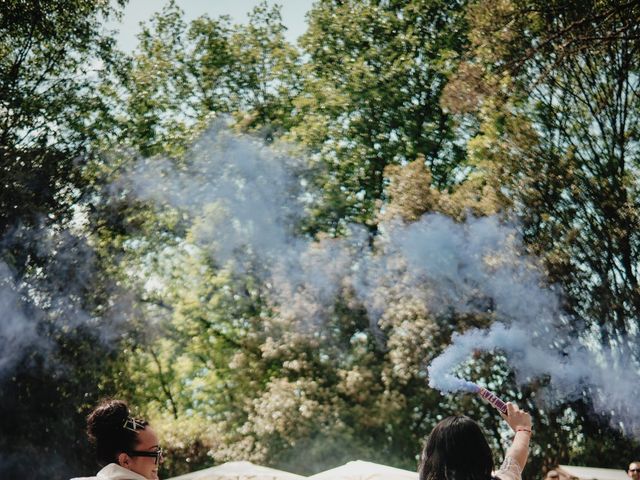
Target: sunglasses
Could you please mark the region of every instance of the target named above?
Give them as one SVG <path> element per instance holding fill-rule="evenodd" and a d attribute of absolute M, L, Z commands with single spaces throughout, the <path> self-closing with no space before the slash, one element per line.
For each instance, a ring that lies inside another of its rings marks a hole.
<path fill-rule="evenodd" d="M 163 456 L 163 449 L 159 448 L 158 450 L 154 451 L 138 451 L 134 450 L 126 453 L 130 456 L 146 457 L 155 458 L 155 464 L 157 465 Z"/>
<path fill-rule="evenodd" d="M 629 469 L 629 472 L 636 473 L 636 472 L 640 472 L 640 468 L 636 468 L 634 469 Z"/>

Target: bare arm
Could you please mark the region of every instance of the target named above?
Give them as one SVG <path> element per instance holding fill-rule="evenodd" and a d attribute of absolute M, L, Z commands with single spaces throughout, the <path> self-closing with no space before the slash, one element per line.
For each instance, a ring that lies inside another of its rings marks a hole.
<path fill-rule="evenodd" d="M 502 416 L 515 433 L 512 444 L 507 451 L 506 455 L 511 457 L 519 466 L 522 471 L 527 461 L 529 450 L 529 442 L 531 435 L 531 428 L 532 424 L 530 414 L 524 411 L 519 409 L 516 405 L 509 402 L 507 405 L 507 415 Z"/>

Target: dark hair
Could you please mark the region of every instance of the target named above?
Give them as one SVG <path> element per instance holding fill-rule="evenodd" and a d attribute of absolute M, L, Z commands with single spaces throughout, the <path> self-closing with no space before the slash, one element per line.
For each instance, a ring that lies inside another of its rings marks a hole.
<path fill-rule="evenodd" d="M 135 424 L 127 423 L 131 418 L 128 406 L 125 401 L 108 399 L 101 402 L 87 417 L 87 433 L 90 441 L 95 447 L 97 460 L 101 466 L 111 463 L 117 463 L 117 458 L 120 453 L 134 450 L 138 442 L 138 433 L 134 430 L 143 430 L 149 423 L 145 421 L 136 419 Z M 133 429 L 125 428 L 133 425 Z"/>
<path fill-rule="evenodd" d="M 439 422 L 429 436 L 423 451 L 420 463 L 419 476 L 420 480 L 487 480 L 491 478 L 494 466 L 492 453 L 484 435 L 476 422 L 465 416 L 451 416 Z"/>

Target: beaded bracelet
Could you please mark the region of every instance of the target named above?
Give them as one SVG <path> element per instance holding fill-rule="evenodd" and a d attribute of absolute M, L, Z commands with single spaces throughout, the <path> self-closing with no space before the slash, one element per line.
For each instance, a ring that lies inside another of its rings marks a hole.
<path fill-rule="evenodd" d="M 516 430 L 516 434 L 518 432 L 526 432 L 530 434 L 531 436 L 532 432 L 530 429 L 522 428 L 517 428 Z"/>

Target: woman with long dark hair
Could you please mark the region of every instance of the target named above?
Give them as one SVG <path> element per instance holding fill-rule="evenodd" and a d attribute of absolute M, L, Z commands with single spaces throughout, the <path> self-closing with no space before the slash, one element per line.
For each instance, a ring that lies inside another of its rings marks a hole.
<path fill-rule="evenodd" d="M 163 459 L 162 450 L 159 446 L 156 434 L 147 421 L 132 416 L 126 403 L 120 400 L 105 400 L 90 413 L 87 419 L 87 432 L 90 442 L 94 445 L 98 462 L 102 468 L 95 477 L 86 477 L 86 479 L 111 480 L 158 480 L 158 468 Z M 79 478 L 71 480 L 84 480 Z"/>
<path fill-rule="evenodd" d="M 501 480 L 520 480 L 522 472 L 527 460 L 531 433 L 531 418 L 529 414 L 521 410 L 515 404 L 507 403 L 507 415 L 502 415 L 513 431 L 514 438 L 499 469 L 493 474 L 494 464 L 491 450 L 482 431 L 476 422 L 465 416 L 451 416 L 438 423 L 429 436 L 422 454 L 419 472 L 419 480 L 490 480 L 497 478 Z"/>

